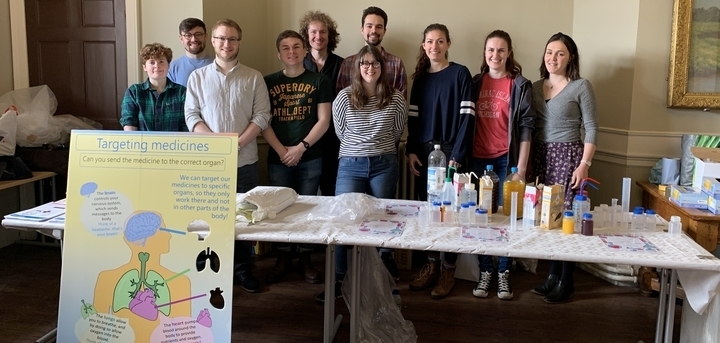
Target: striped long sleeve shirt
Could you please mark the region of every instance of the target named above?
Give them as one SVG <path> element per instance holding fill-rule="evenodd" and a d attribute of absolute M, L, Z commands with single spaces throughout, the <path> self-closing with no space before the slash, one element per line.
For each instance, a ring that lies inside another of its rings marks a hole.
<path fill-rule="evenodd" d="M 366 105 L 361 109 L 355 109 L 351 104 L 351 86 L 340 91 L 333 103 L 333 119 L 336 133 L 340 141 L 339 157 L 363 157 L 397 153 L 396 143 L 400 138 L 404 130 L 408 112 L 407 105 L 402 94 L 396 89 L 393 93 L 390 103 L 382 109 L 377 108 L 378 99 L 371 97 Z"/>

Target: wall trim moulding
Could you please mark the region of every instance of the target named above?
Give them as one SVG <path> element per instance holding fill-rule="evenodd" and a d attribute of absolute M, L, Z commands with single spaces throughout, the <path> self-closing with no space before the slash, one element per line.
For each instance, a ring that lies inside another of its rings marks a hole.
<path fill-rule="evenodd" d="M 679 157 L 681 152 L 680 148 L 682 133 L 653 131 L 636 131 L 605 127 L 600 127 L 598 131 L 598 147 L 596 153 L 596 159 L 600 161 L 626 166 L 635 166 L 650 167 L 654 166 L 657 161 L 664 157 Z"/>

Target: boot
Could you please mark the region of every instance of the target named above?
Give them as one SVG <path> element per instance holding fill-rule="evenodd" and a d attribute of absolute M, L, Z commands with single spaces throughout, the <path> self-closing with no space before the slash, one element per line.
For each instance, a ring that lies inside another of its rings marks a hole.
<path fill-rule="evenodd" d="M 419 274 L 413 281 L 409 283 L 409 290 L 422 290 L 426 289 L 435 285 L 440 275 L 440 265 L 439 261 L 435 262 L 429 262 L 424 265 Z"/>
<path fill-rule="evenodd" d="M 572 281 L 565 281 L 559 280 L 555 287 L 543 300 L 548 303 L 555 304 L 559 303 L 563 303 L 571 299 L 574 293 L 574 286 Z"/>
<path fill-rule="evenodd" d="M 266 275 L 266 283 L 270 284 L 279 282 L 283 279 L 286 274 L 292 270 L 292 261 L 289 252 L 283 251 L 278 251 L 278 255 L 276 263 L 274 267 L 270 269 Z"/>
<path fill-rule="evenodd" d="M 301 252 L 299 255 L 298 270 L 304 278 L 306 282 L 313 284 L 317 284 L 322 282 L 322 278 L 321 273 L 312 265 L 311 258 L 309 250 L 308 252 Z"/>
<path fill-rule="evenodd" d="M 557 282 L 558 282 L 559 276 L 555 274 L 549 274 L 547 278 L 544 282 L 544 283 L 538 286 L 531 290 L 531 292 L 536 294 L 545 296 L 549 294 L 555 287 Z"/>
<path fill-rule="evenodd" d="M 455 269 L 442 268 L 441 274 L 438 280 L 437 284 L 433 289 L 431 293 L 431 298 L 436 299 L 441 299 L 447 296 L 450 292 L 454 286 L 454 279 Z"/>

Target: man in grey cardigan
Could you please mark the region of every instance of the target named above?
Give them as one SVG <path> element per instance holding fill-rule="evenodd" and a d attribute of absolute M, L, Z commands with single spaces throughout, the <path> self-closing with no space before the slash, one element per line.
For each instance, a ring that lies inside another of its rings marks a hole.
<path fill-rule="evenodd" d="M 256 139 L 259 133 L 267 127 L 271 118 L 269 96 L 263 77 L 258 71 L 238 63 L 238 55 L 242 32 L 238 24 L 230 19 L 221 19 L 212 28 L 212 42 L 216 56 L 214 63 L 192 72 L 188 80 L 185 107 L 185 118 L 190 132 L 235 132 L 239 134 L 238 147 L 237 193 L 245 193 L 259 184 L 258 166 L 258 151 Z M 260 291 L 260 284 L 250 271 L 252 247 L 249 242 L 235 241 L 234 270 L 235 282 L 240 284 L 245 291 L 254 292 Z"/>

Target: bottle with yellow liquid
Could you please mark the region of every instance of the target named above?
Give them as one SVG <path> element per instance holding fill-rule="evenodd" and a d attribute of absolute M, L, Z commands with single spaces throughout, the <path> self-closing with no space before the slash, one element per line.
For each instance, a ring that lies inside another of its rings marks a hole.
<path fill-rule="evenodd" d="M 517 167 L 511 167 L 511 173 L 506 178 L 503 185 L 503 213 L 506 217 L 510 215 L 511 207 L 511 196 L 512 192 L 517 192 L 517 198 L 519 202 L 523 199 L 525 191 L 525 182 L 522 176 L 517 173 L 518 171 Z M 517 204 L 517 218 L 521 218 L 523 214 L 523 208 L 522 204 Z"/>

